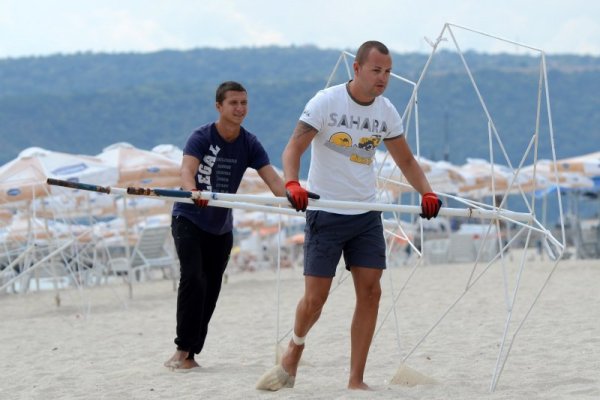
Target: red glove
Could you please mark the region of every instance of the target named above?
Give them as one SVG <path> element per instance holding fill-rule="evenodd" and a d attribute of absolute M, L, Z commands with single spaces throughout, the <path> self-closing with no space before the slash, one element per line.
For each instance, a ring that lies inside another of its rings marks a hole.
<path fill-rule="evenodd" d="M 201 193 L 202 192 L 197 189 L 192 189 L 191 192 L 192 192 L 192 196 L 191 197 L 194 203 L 197 207 L 204 208 L 208 206 L 208 200 L 200 198 Z"/>
<path fill-rule="evenodd" d="M 286 188 L 286 195 L 293 208 L 297 211 L 305 211 L 308 205 L 308 199 L 310 198 L 319 200 L 320 196 L 314 193 L 308 191 L 301 187 L 298 181 L 288 181 L 285 186 Z"/>
<path fill-rule="evenodd" d="M 429 219 L 437 217 L 439 211 L 442 205 L 442 201 L 438 199 L 437 194 L 430 192 L 423 194 L 421 203 L 422 213 L 419 215 L 423 218 Z"/>

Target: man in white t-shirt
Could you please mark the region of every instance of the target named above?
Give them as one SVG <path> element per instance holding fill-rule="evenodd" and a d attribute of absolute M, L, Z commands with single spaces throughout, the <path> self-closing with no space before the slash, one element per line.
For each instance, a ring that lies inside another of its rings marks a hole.
<path fill-rule="evenodd" d="M 367 41 L 359 48 L 353 65 L 354 79 L 347 83 L 319 91 L 307 104 L 282 156 L 288 200 L 297 211 L 305 211 L 308 205 L 309 192 L 298 183 L 301 156 L 311 144 L 311 160 L 307 186 L 311 191 L 320 195 L 322 199 L 367 202 L 376 200 L 376 175 L 372 165 L 377 147 L 382 141 L 408 181 L 422 196 L 422 217 L 429 219 L 437 216 L 442 203 L 433 192 L 423 172 L 405 140 L 402 119 L 390 101 L 382 95 L 388 84 L 392 63 L 389 51 L 385 45 L 376 41 Z M 356 296 L 356 305 L 351 328 L 351 349 L 349 389 L 370 389 L 363 379 L 366 362 L 376 323 L 381 293 L 380 279 L 386 266 L 386 249 L 380 212 L 372 211 L 323 208 L 312 208 L 306 212 L 304 271 L 305 279 L 305 292 L 297 307 L 292 338 L 280 364 L 264 374 L 257 384 L 257 389 L 274 390 L 293 386 L 306 335 L 318 319 L 328 296 L 338 262 L 343 254 L 346 267 L 352 274 Z"/>

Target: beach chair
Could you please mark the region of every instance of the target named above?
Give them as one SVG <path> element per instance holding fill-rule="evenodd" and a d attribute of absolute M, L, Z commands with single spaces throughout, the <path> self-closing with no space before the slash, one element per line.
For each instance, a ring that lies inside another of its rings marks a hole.
<path fill-rule="evenodd" d="M 107 238 L 98 242 L 96 248 L 99 270 L 103 271 L 104 281 L 108 283 L 110 276 L 118 276 L 128 283 L 131 291 L 131 286 L 134 281 L 140 281 L 152 279 L 155 271 L 160 270 L 163 278 L 172 278 L 174 289 L 176 289 L 177 267 L 178 261 L 175 254 L 172 238 L 170 232 L 170 225 L 157 225 L 143 228 L 132 245 L 127 245 L 128 241 L 121 236 Z"/>
<path fill-rule="evenodd" d="M 150 279 L 154 270 L 161 270 L 163 278 L 171 278 L 175 280 L 177 272 L 177 260 L 172 249 L 170 241 L 171 237 L 170 230 L 170 226 L 166 225 L 145 227 L 141 232 L 138 240 L 132 251 L 130 260 L 132 273 L 137 280 Z"/>
<path fill-rule="evenodd" d="M 426 240 L 424 243 L 424 251 L 423 253 L 428 264 L 440 264 L 449 262 L 449 255 L 450 239 L 443 238 L 441 239 L 436 239 Z"/>
<path fill-rule="evenodd" d="M 589 220 L 578 220 L 576 229 L 578 230 L 576 237 L 576 248 L 578 252 L 577 257 L 583 259 L 595 259 L 600 258 L 600 222 L 596 219 L 591 219 Z"/>

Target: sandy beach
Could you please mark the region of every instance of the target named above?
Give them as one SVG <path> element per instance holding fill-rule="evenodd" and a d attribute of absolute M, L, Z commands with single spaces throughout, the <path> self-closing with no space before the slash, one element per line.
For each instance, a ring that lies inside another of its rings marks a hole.
<path fill-rule="evenodd" d="M 170 280 L 153 281 L 135 285 L 133 299 L 129 299 L 126 284 L 60 291 L 61 307 L 56 306 L 54 291 L 32 292 L 24 295 L 0 294 L 0 399 L 155 399 L 194 398 L 223 399 L 397 399 L 600 399 L 600 261 L 563 260 L 518 334 L 494 392 L 489 391 L 507 315 L 505 292 L 511 299 L 518 270 L 518 260 L 507 261 L 505 271 L 497 264 L 485 272 L 462 298 L 473 264 L 423 265 L 418 268 L 398 298 L 394 312 L 389 312 L 392 302 L 392 290 L 399 291 L 411 271 L 409 267 L 389 268 L 382 279 L 383 292 L 378 329 L 370 352 L 365 379 L 376 391 L 360 392 L 346 390 L 349 359 L 349 328 L 355 300 L 351 280 L 334 281 L 335 288 L 318 323 L 308 336 L 307 345 L 294 388 L 272 393 L 255 390 L 257 379 L 275 363 L 276 340 L 284 336 L 292 326 L 294 309 L 303 289 L 302 273 L 299 269 L 281 271 L 278 290 L 278 275 L 273 271 L 232 274 L 223 288 L 204 351 L 197 359 L 201 366 L 197 372 L 175 373 L 162 366 L 173 351 L 176 297 Z M 554 264 L 538 260 L 525 264 L 508 334 L 509 339 Z M 456 299 L 461 299 L 407 360 L 407 365 L 436 380 L 436 384 L 411 387 L 389 384 L 405 356 Z M 510 283 L 504 292 L 503 275 Z"/>

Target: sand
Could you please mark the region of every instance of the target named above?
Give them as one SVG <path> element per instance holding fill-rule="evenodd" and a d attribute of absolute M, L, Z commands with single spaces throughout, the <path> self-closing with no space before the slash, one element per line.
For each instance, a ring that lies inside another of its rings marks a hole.
<path fill-rule="evenodd" d="M 349 359 L 349 328 L 355 300 L 351 280 L 344 280 L 331 295 L 320 320 L 307 337 L 306 347 L 294 388 L 273 393 L 255 390 L 258 378 L 275 364 L 276 339 L 289 331 L 293 321 L 293 311 L 304 287 L 301 270 L 282 270 L 280 283 L 279 336 L 277 336 L 277 274 L 272 271 L 233 274 L 223 288 L 203 353 L 196 358 L 202 368 L 186 374 L 170 372 L 162 363 L 173 354 L 176 297 L 170 281 L 153 281 L 135 285 L 133 299 L 129 299 L 126 284 L 60 291 L 61 305 L 57 308 L 53 291 L 0 295 L 0 399 L 15 399 L 271 399 L 275 398 L 310 399 L 600 399 L 600 261 L 564 260 L 560 265 L 516 338 L 494 393 L 489 390 L 507 314 L 502 268 L 496 264 L 485 273 L 405 362 L 437 383 L 410 387 L 390 383 L 408 351 L 464 291 L 473 266 L 469 264 L 420 266 L 398 299 L 395 319 L 390 310 L 392 285 L 398 291 L 411 271 L 408 267 L 390 268 L 382 277 L 383 293 L 379 323 L 389 314 L 374 338 L 364 380 L 376 391 L 364 392 L 346 390 Z M 509 332 L 513 332 L 553 264 L 538 260 L 526 263 Z M 519 263 L 507 260 L 508 292 L 511 298 Z"/>

